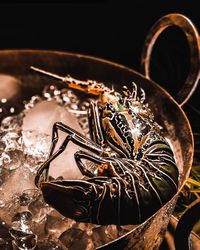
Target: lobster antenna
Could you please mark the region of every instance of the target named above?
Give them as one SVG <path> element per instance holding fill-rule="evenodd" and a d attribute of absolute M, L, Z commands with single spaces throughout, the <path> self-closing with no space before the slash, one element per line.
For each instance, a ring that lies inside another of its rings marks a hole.
<path fill-rule="evenodd" d="M 112 83 L 112 87 L 111 91 L 114 92 L 114 85 Z"/>
<path fill-rule="evenodd" d="M 141 100 L 142 104 L 145 100 L 146 96 L 145 92 L 143 88 L 140 88 L 141 94 L 140 102 Z"/>
<path fill-rule="evenodd" d="M 31 69 L 42 74 L 47 75 L 54 78 L 58 80 L 60 80 L 64 82 L 66 78 L 64 77 L 58 76 L 60 75 L 54 74 L 49 72 L 38 68 L 33 66 L 31 66 L 30 69 Z"/>
<path fill-rule="evenodd" d="M 132 82 L 133 86 L 133 88 L 131 96 L 135 101 L 137 97 L 137 86 L 135 82 Z"/>
<path fill-rule="evenodd" d="M 127 101 L 127 97 L 124 97 L 123 105 L 125 105 L 126 101 Z"/>

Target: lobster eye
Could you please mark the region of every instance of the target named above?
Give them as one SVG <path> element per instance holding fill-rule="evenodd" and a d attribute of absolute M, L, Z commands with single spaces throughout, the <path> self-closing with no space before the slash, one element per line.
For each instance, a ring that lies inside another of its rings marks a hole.
<path fill-rule="evenodd" d="M 123 104 L 123 99 L 121 97 L 118 101 L 118 104 L 121 104 L 119 105 Z"/>
<path fill-rule="evenodd" d="M 125 105 L 127 106 L 125 107 L 129 109 L 131 104 L 130 103 L 129 101 L 126 101 Z"/>
<path fill-rule="evenodd" d="M 128 89 L 127 86 L 124 85 L 122 88 L 122 90 L 127 90 Z"/>
<path fill-rule="evenodd" d="M 110 109 L 110 103 L 107 102 L 106 105 L 106 109 Z"/>
<path fill-rule="evenodd" d="M 115 111 L 115 109 L 113 105 L 111 104 L 113 103 L 106 103 L 106 110 L 111 112 L 114 113 Z"/>
<path fill-rule="evenodd" d="M 101 113 L 105 108 L 106 107 L 100 106 L 99 105 L 98 109 Z"/>
<path fill-rule="evenodd" d="M 131 114 L 132 116 L 133 113 L 131 109 L 128 109 L 128 114 Z"/>
<path fill-rule="evenodd" d="M 110 110 L 104 109 L 103 112 L 103 116 L 101 117 L 105 118 L 103 117 L 107 117 L 111 118 L 112 116 L 112 111 Z"/>

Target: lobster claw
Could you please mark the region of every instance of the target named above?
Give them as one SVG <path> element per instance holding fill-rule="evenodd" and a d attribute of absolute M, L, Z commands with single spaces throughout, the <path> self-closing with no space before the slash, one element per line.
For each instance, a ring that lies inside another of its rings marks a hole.
<path fill-rule="evenodd" d="M 97 184 L 92 183 L 82 180 L 68 180 L 70 181 L 62 180 L 57 181 L 45 182 L 40 182 L 40 188 L 43 194 L 45 202 L 53 207 L 59 212 L 66 217 L 80 222 L 88 222 L 92 223 L 93 214 L 92 213 L 92 208 L 95 201 L 97 197 L 99 192 L 102 193 L 102 187 Z"/>

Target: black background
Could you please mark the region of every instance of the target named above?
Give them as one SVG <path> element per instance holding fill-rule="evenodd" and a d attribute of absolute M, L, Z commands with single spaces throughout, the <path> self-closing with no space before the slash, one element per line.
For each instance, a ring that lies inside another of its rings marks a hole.
<path fill-rule="evenodd" d="M 162 16 L 171 13 L 182 13 L 189 17 L 199 29 L 200 26 L 198 1 L 194 0 L 168 1 L 145 0 L 130 1 L 126 0 L 122 1 L 112 0 L 70 0 L 48 0 L 17 1 L 14 3 L 8 0 L 0 4 L 0 26 L 1 30 L 0 49 L 28 48 L 51 49 L 69 51 L 98 56 L 127 65 L 134 68 L 138 68 L 140 56 L 146 34 L 154 23 Z M 177 49 L 181 46 L 177 42 Z"/>
<path fill-rule="evenodd" d="M 140 71 L 140 57 L 146 35 L 154 23 L 162 16 L 171 13 L 180 13 L 189 17 L 200 32 L 200 23 L 199 18 L 200 14 L 198 1 L 194 0 L 165 1 L 147 0 L 128 1 L 106 0 L 76 0 L 40 1 L 35 0 L 29 1 L 17 0 L 14 2 L 8 0 L 0 3 L 0 49 L 42 49 L 59 50 L 91 55 L 110 60 L 130 67 Z M 173 94 L 179 90 L 187 75 L 189 66 L 189 51 L 185 39 L 180 31 L 175 29 L 169 30 L 163 33 L 158 41 L 153 54 L 154 61 L 152 78 L 164 86 L 167 90 Z M 200 106 L 198 101 L 199 91 L 197 90 L 189 104 L 196 109 Z"/>

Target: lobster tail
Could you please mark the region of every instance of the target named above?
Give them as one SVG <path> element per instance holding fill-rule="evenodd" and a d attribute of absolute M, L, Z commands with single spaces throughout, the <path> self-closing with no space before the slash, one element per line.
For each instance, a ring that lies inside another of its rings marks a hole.
<path fill-rule="evenodd" d="M 105 178 L 96 177 L 88 180 L 102 186 L 104 190 L 99 197 L 94 206 L 94 213 L 93 218 L 96 217 L 95 223 L 102 224 L 116 224 L 120 225 L 141 223 L 151 216 L 165 204 L 176 194 L 178 187 L 178 178 L 179 174 L 171 148 L 164 138 L 154 132 L 149 133 L 149 138 L 157 136 L 157 140 L 147 140 L 144 145 L 142 157 L 138 160 L 134 160 L 125 158 L 114 158 L 110 159 L 110 164 L 115 171 L 115 176 L 109 178 L 103 177 Z"/>

